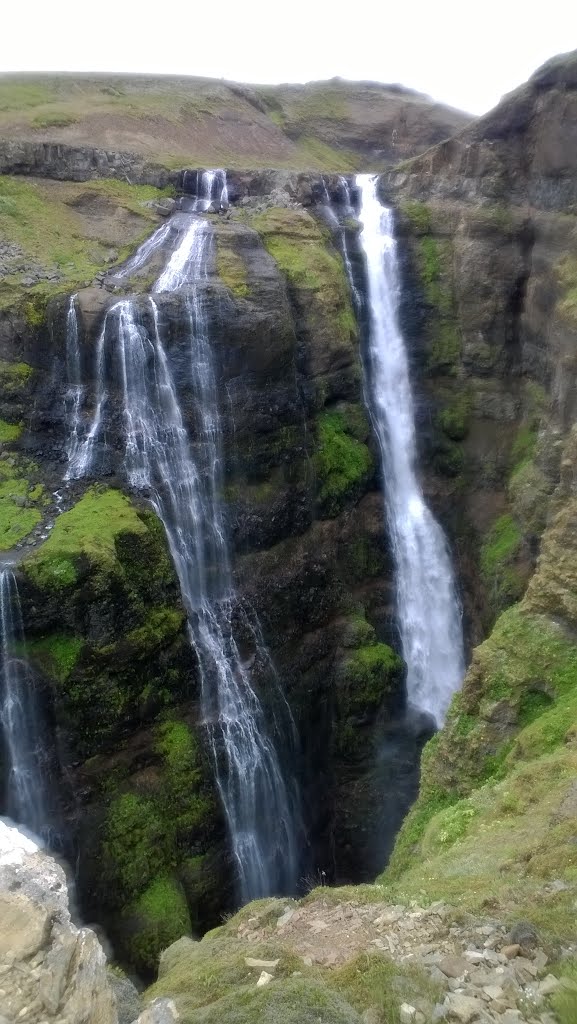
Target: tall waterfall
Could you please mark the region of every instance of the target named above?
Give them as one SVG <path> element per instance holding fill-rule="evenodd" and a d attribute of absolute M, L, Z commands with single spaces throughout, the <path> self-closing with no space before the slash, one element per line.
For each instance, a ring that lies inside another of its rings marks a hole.
<path fill-rule="evenodd" d="M 38 835 L 46 834 L 48 819 L 46 804 L 45 759 L 41 741 L 32 676 L 26 660 L 23 624 L 16 578 L 10 566 L 0 568 L 0 728 L 5 756 L 6 793 L 3 801 L 7 814 L 18 823 L 26 826 Z"/>
<path fill-rule="evenodd" d="M 380 448 L 387 513 L 396 566 L 397 604 L 403 656 L 407 665 L 407 691 L 410 702 L 431 714 L 440 726 L 452 695 L 460 686 L 464 672 L 464 663 L 461 618 L 450 557 L 443 531 L 427 507 L 415 471 L 416 449 L 413 404 L 407 354 L 398 319 L 399 279 L 392 211 L 381 205 L 377 195 L 377 178 L 358 174 L 356 181 L 360 194 L 361 245 L 366 259 L 368 290 L 369 333 L 367 397 Z"/>
<path fill-rule="evenodd" d="M 208 221 L 198 215 L 180 215 L 176 243 L 152 293 L 179 292 L 190 341 L 190 378 L 195 400 L 197 436 L 193 452 L 181 412 L 175 382 L 164 344 L 162 317 L 154 297 L 120 300 L 108 310 L 98 340 L 96 356 L 96 401 L 91 422 L 68 470 L 71 477 L 88 475 L 93 468 L 95 451 L 117 400 L 124 420 L 124 467 L 129 484 L 146 495 L 163 523 L 188 614 L 190 637 L 200 665 L 202 710 L 215 765 L 215 773 L 239 875 L 240 898 L 245 901 L 273 893 L 294 892 L 298 880 L 297 815 L 295 795 L 283 776 L 277 751 L 268 730 L 263 709 L 252 686 L 249 666 L 244 663 L 235 640 L 232 620 L 236 602 L 220 500 L 221 474 L 220 428 L 213 363 L 202 284 L 212 248 L 212 235 Z M 207 172 L 206 191 L 210 195 L 219 174 Z M 105 367 L 109 366 L 109 380 L 118 382 L 119 396 L 106 384 Z"/>

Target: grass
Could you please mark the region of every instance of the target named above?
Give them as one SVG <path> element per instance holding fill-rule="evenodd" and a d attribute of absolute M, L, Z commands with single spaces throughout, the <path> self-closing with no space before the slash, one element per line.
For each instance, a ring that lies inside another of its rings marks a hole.
<path fill-rule="evenodd" d="M 30 578 L 39 588 L 58 589 L 72 585 L 77 581 L 79 560 L 84 556 L 91 562 L 109 564 L 116 560 L 116 540 L 123 532 L 146 535 L 147 527 L 138 516 L 129 499 L 119 491 L 94 487 L 88 491 L 72 509 L 58 517 L 50 535 L 43 545 L 24 561 L 23 567 Z"/>
<path fill-rule="evenodd" d="M 249 293 L 249 289 L 246 266 L 240 254 L 225 241 L 222 236 L 216 235 L 217 248 L 216 263 L 218 275 L 232 294 L 238 298 L 246 298 Z"/>
<path fill-rule="evenodd" d="M 83 647 L 83 639 L 66 634 L 53 634 L 53 635 L 29 641 L 27 647 L 30 656 L 44 668 L 48 675 L 53 677 L 59 682 L 65 682 L 77 664 Z"/>
<path fill-rule="evenodd" d="M 42 520 L 42 511 L 46 501 L 46 496 L 43 485 L 37 483 L 37 467 L 30 461 L 15 455 L 10 455 L 10 463 L 7 459 L 0 460 L 0 550 L 7 551 L 27 537 Z M 4 424 L 0 420 L 0 435 L 5 442 L 15 441 L 21 432 L 21 427 L 9 424 Z M 2 437 L 2 427 L 6 428 Z"/>
<path fill-rule="evenodd" d="M 149 234 L 156 219 L 155 213 L 143 203 L 162 194 L 159 190 L 146 186 L 132 186 L 122 181 L 105 180 L 77 183 L 42 181 L 0 175 L 0 235 L 6 241 L 21 248 L 22 257 L 14 263 L 14 272 L 5 277 L 0 285 L 0 308 L 25 303 L 25 312 L 31 325 L 37 327 L 43 318 L 46 301 L 54 293 L 69 291 L 78 286 L 89 283 L 105 264 L 111 245 L 117 245 L 120 259 L 128 255 L 134 245 Z M 79 202 L 81 197 L 100 197 L 100 236 L 92 218 L 90 231 L 86 230 Z M 24 272 L 31 264 L 62 275 L 58 282 L 43 281 L 26 289 L 22 283 Z M 128 228 L 117 216 L 119 210 L 124 210 L 138 217 L 141 227 L 136 220 Z"/>

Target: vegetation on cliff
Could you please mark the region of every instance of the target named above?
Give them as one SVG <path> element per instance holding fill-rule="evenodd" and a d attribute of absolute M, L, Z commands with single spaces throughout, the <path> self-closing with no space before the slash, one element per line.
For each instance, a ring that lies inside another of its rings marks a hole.
<path fill-rule="evenodd" d="M 0 233 L 7 244 L 0 287 L 0 308 L 19 306 L 31 328 L 37 327 L 43 322 L 46 303 L 54 294 L 71 292 L 77 287 L 89 284 L 106 265 L 126 258 L 135 245 L 149 234 L 157 218 L 151 207 L 151 201 L 165 194 L 153 187 L 129 185 L 126 181 L 94 180 L 81 183 L 0 176 Z"/>

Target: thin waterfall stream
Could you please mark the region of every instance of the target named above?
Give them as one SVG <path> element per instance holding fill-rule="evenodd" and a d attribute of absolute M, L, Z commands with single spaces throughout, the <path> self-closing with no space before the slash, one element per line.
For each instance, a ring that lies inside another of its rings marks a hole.
<path fill-rule="evenodd" d="M 116 401 L 124 424 L 124 471 L 131 487 L 146 496 L 163 523 L 189 621 L 189 633 L 200 667 L 202 715 L 214 761 L 216 782 L 222 802 L 239 880 L 239 896 L 242 902 L 266 895 L 296 891 L 299 869 L 297 800 L 293 783 L 286 777 L 261 704 L 252 685 L 250 668 L 243 660 L 234 635 L 233 618 L 237 606 L 220 499 L 222 465 L 218 401 L 204 289 L 213 242 L 209 220 L 197 215 L 213 202 L 226 203 L 226 179 L 222 171 L 204 172 L 193 213 L 176 215 L 173 248 L 149 296 L 121 299 L 108 309 L 97 341 L 95 405 L 83 437 L 76 441 L 78 409 L 71 402 L 68 480 L 90 475 Z M 165 343 L 162 311 L 155 297 L 165 293 L 178 294 L 190 346 L 189 374 L 194 397 L 197 432 L 193 449 L 183 417 Z M 151 254 L 172 235 L 172 224 L 160 239 L 157 231 L 129 262 L 131 268 L 143 266 Z M 69 370 L 75 366 L 75 359 L 69 352 Z M 69 326 L 78 342 L 77 326 Z"/>
<path fill-rule="evenodd" d="M 0 731 L 4 748 L 6 791 L 3 802 L 7 815 L 39 836 L 45 837 L 49 829 L 49 814 L 46 787 L 46 757 L 42 745 L 32 673 L 26 659 L 24 630 L 17 581 L 11 566 L 7 565 L 0 568 Z"/>
<path fill-rule="evenodd" d="M 366 395 L 380 450 L 386 507 L 396 569 L 397 611 L 403 657 L 407 665 L 407 692 L 409 701 L 432 716 L 439 727 L 442 723 L 453 693 L 460 687 L 464 673 L 464 659 L 461 614 L 450 555 L 443 531 L 426 505 L 416 472 L 416 444 L 413 401 L 406 347 L 400 328 L 398 313 L 400 286 L 393 213 L 378 200 L 376 176 L 358 175 L 356 181 L 360 196 L 360 242 L 366 263 L 369 326 Z"/>

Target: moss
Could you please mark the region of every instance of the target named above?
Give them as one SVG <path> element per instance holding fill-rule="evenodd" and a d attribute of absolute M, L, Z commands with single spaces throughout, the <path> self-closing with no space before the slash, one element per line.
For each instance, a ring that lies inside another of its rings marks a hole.
<path fill-rule="evenodd" d="M 513 473 L 519 470 L 522 466 L 533 458 L 537 441 L 537 428 L 529 424 L 524 424 L 519 427 L 513 443 L 511 451 L 512 469 Z"/>
<path fill-rule="evenodd" d="M 344 503 L 359 493 L 374 471 L 374 463 L 368 447 L 350 434 L 344 414 L 337 411 L 326 411 L 318 417 L 318 448 L 313 460 L 319 483 L 319 497 L 324 510 L 330 515 L 337 515 Z"/>
<path fill-rule="evenodd" d="M 354 613 L 344 622 L 340 635 L 340 641 L 343 647 L 348 648 L 356 648 L 368 645 L 373 644 L 375 640 L 375 631 L 373 626 L 368 623 L 364 615 L 358 613 Z"/>
<path fill-rule="evenodd" d="M 40 589 L 62 589 L 74 584 L 78 577 L 78 568 L 82 558 L 99 565 L 116 562 L 116 539 L 124 532 L 146 535 L 146 527 L 137 514 L 129 499 L 119 491 L 95 487 L 88 491 L 73 508 L 59 516 L 49 537 L 42 546 L 23 562 L 23 568 L 34 584 Z"/>
<path fill-rule="evenodd" d="M 201 791 L 203 780 L 202 762 L 198 740 L 183 721 L 165 721 L 158 727 L 155 749 L 162 759 L 163 798 L 167 800 L 178 841 L 185 842 L 191 832 L 195 833 L 205 828 L 216 810 L 212 798 Z"/>
<path fill-rule="evenodd" d="M 217 253 L 216 263 L 218 276 L 235 297 L 244 298 L 249 295 L 249 287 L 247 277 L 247 269 L 241 256 L 222 236 L 216 235 Z"/>
<path fill-rule="evenodd" d="M 176 880 L 168 874 L 154 880 L 131 906 L 125 911 L 125 915 L 129 920 L 134 933 L 130 941 L 130 949 L 132 956 L 132 962 L 139 970 L 154 970 L 157 966 L 160 953 L 168 946 L 183 936 L 191 934 L 191 921 L 183 890 Z"/>
<path fill-rule="evenodd" d="M 23 431 L 23 426 L 21 423 L 13 424 L 0 419 L 0 444 L 14 442 L 20 437 Z"/>
<path fill-rule="evenodd" d="M 41 508 L 45 500 L 45 491 L 41 484 L 32 485 L 29 476 L 37 472 L 37 468 L 32 462 L 12 455 L 9 462 L 5 460 L 0 461 L 0 550 L 8 550 L 25 538 L 42 520 Z"/>
<path fill-rule="evenodd" d="M 343 349 L 350 352 L 357 336 L 357 327 L 351 303 L 350 293 L 342 260 L 337 252 L 328 248 L 319 225 L 306 211 L 280 208 L 272 208 L 252 217 L 252 225 L 259 233 L 267 250 L 276 262 L 304 310 L 308 327 L 318 346 L 326 339 L 334 351 Z"/>
<path fill-rule="evenodd" d="M 66 681 L 78 662 L 83 646 L 83 642 L 81 638 L 65 634 L 52 634 L 52 635 L 27 642 L 27 649 L 31 658 L 37 661 L 44 671 L 61 683 Z"/>
<path fill-rule="evenodd" d="M 509 513 L 499 517 L 492 526 L 482 546 L 480 556 L 480 567 L 483 578 L 490 591 L 494 608 L 499 609 L 522 596 L 525 580 L 519 573 L 515 565 L 515 560 L 519 553 L 523 539 L 519 526 Z"/>
<path fill-rule="evenodd" d="M 347 703 L 351 714 L 374 711 L 402 674 L 404 662 L 388 645 L 381 643 L 374 643 L 357 648 L 343 663 L 341 673 L 349 689 Z"/>
<path fill-rule="evenodd" d="M 455 373 L 461 350 L 461 342 L 458 328 L 456 323 L 447 321 L 441 321 L 434 326 L 431 344 L 429 361 L 430 369 L 436 371 L 443 370 L 451 374 Z"/>
<path fill-rule="evenodd" d="M 167 640 L 171 638 L 180 631 L 186 615 L 182 609 L 170 607 L 152 608 L 144 624 L 127 633 L 122 643 L 133 647 L 139 658 L 148 656 L 160 647 L 166 644 Z"/>
<path fill-rule="evenodd" d="M 22 362 L 14 363 L 0 360 L 0 391 L 4 398 L 16 398 L 21 397 L 27 386 L 34 372 L 32 368 L 29 364 Z"/>
<path fill-rule="evenodd" d="M 450 400 L 445 404 L 439 415 L 439 425 L 448 438 L 457 442 L 464 440 L 468 433 L 471 410 L 471 395 L 465 391 L 452 395 Z"/>
<path fill-rule="evenodd" d="M 401 205 L 401 212 L 409 221 L 414 233 L 418 235 L 429 234 L 431 230 L 431 212 L 429 206 L 421 201 L 411 200 L 406 200 Z"/>
<path fill-rule="evenodd" d="M 359 647 L 343 659 L 338 670 L 336 698 L 336 719 L 334 729 L 334 740 L 337 754 L 352 759 L 362 751 L 366 757 L 367 736 L 358 726 L 371 724 L 386 699 L 399 688 L 403 675 L 404 663 L 389 646 L 383 643 L 369 643 Z"/>
<path fill-rule="evenodd" d="M 169 819 L 164 820 L 152 800 L 134 793 L 123 793 L 114 799 L 110 806 L 105 827 L 103 847 L 106 874 L 113 883 L 118 902 L 124 903 L 126 899 L 141 893 L 157 879 L 162 876 L 170 863 L 173 838 Z"/>
<path fill-rule="evenodd" d="M 425 971 L 416 966 L 396 964 L 381 953 L 376 951 L 360 954 L 326 976 L 327 983 L 343 995 L 358 1012 L 371 1011 L 371 1015 L 378 1014 L 378 1019 L 389 1024 L 400 1024 L 400 1006 L 402 1002 L 420 1006 L 424 1002 L 432 1012 L 435 1003 L 442 1001 L 442 987 L 434 983 Z"/>

